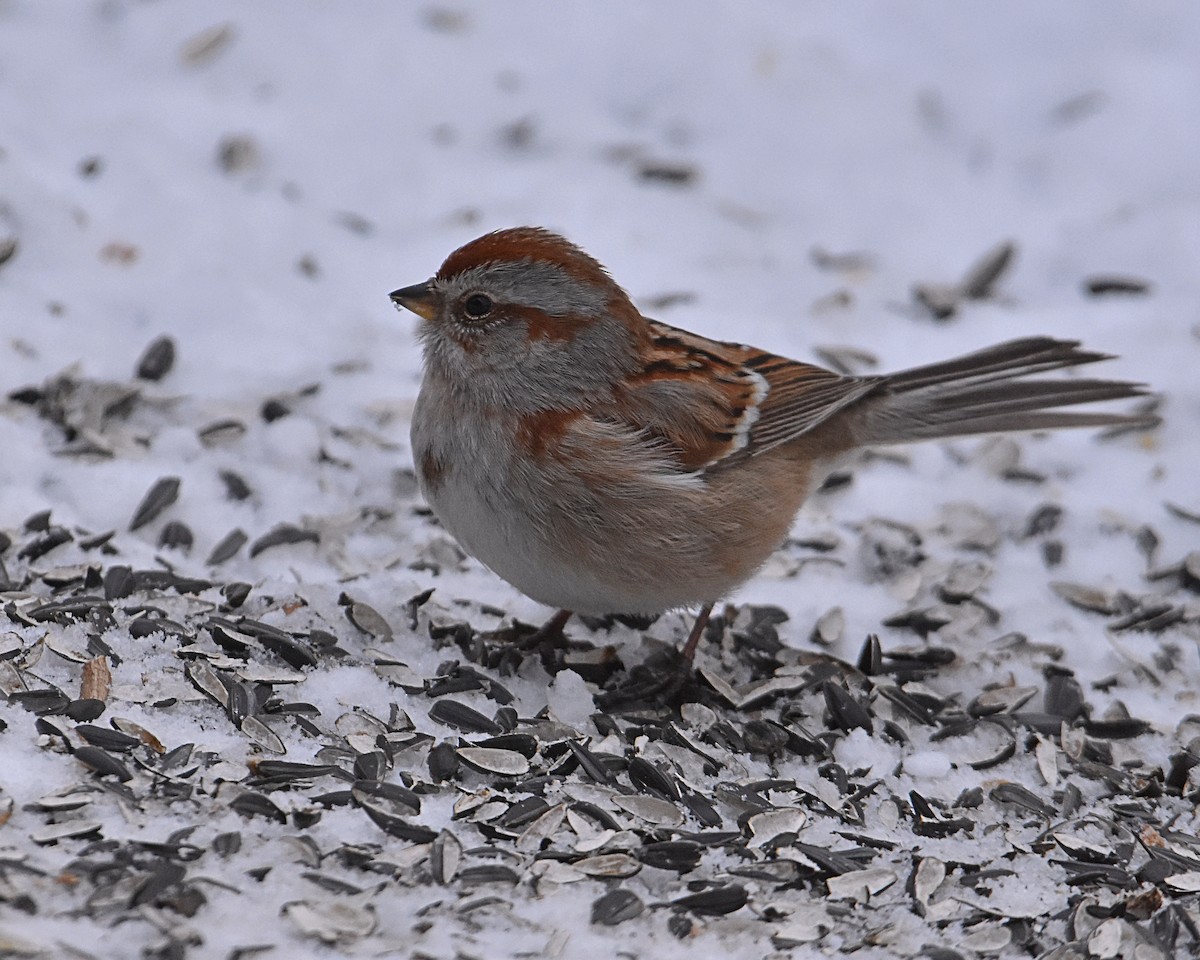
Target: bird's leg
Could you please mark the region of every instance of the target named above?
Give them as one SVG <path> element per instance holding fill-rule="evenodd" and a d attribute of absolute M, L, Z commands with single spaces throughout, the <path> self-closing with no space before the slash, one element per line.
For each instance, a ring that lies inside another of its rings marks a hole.
<path fill-rule="evenodd" d="M 573 614 L 571 610 L 562 609 L 557 612 L 539 628 L 515 641 L 515 646 L 523 650 L 531 650 L 546 646 L 550 647 L 561 646 L 565 640 L 564 627 Z"/>
<path fill-rule="evenodd" d="M 697 616 L 691 631 L 680 655 L 679 671 L 685 674 L 691 670 L 698 644 L 708 624 L 713 604 L 710 602 L 702 607 Z"/>

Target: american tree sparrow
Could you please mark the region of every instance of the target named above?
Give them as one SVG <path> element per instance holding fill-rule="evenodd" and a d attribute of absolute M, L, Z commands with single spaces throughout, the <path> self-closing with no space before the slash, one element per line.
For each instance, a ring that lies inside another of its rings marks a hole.
<path fill-rule="evenodd" d="M 559 633 L 572 612 L 651 614 L 682 607 L 701 607 L 681 656 L 690 663 L 713 603 L 750 578 L 785 538 L 799 507 L 831 471 L 859 448 L 995 432 L 1142 423 L 1144 418 L 1101 412 L 1063 411 L 1061 407 L 1140 396 L 1143 388 L 1126 382 L 1033 375 L 1108 359 L 1073 342 L 1032 336 L 886 376 L 846 376 L 745 345 L 716 341 L 646 318 L 596 260 L 560 236 L 539 228 L 521 227 L 486 234 L 452 253 L 431 280 L 394 291 L 390 299 L 423 318 L 424 375 L 410 431 L 420 489 L 443 524 L 468 552 L 529 597 L 561 610 L 542 630 Z"/>

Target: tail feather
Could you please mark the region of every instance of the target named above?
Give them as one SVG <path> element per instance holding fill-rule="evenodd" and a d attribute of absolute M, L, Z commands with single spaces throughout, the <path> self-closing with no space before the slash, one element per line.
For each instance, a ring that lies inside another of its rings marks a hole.
<path fill-rule="evenodd" d="M 863 405 L 859 440 L 865 444 L 883 445 L 996 432 L 1122 425 L 1147 427 L 1158 421 L 1153 417 L 1120 413 L 1061 411 L 1061 407 L 1146 396 L 1144 384 L 1095 379 L 1048 378 L 1030 379 L 1034 375 L 1109 359 L 1110 355 L 1081 349 L 1079 342 L 1037 337 L 1010 341 L 951 360 L 902 371 L 886 378 L 878 391 Z"/>

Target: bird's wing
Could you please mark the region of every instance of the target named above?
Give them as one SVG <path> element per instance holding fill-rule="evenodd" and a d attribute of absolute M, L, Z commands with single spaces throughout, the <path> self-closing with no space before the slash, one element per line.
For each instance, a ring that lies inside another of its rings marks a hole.
<path fill-rule="evenodd" d="M 650 341 L 643 367 L 623 384 L 611 414 L 670 450 L 683 471 L 706 471 L 767 451 L 804 434 L 875 389 L 882 378 L 842 376 L 819 367 L 794 361 L 751 347 L 713 340 L 654 321 L 649 321 Z"/>

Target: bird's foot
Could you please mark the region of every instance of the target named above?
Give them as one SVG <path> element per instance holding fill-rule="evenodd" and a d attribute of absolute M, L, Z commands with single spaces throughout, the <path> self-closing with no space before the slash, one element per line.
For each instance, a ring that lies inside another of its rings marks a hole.
<path fill-rule="evenodd" d="M 697 699 L 694 663 L 695 651 L 709 621 L 712 604 L 707 604 L 699 612 L 683 648 L 678 651 L 672 650 L 663 655 L 656 656 L 631 670 L 626 681 L 607 690 L 597 698 L 597 704 L 603 709 L 636 704 L 677 707 L 682 703 Z"/>

